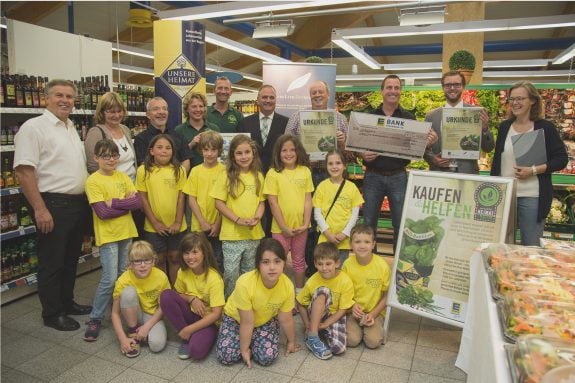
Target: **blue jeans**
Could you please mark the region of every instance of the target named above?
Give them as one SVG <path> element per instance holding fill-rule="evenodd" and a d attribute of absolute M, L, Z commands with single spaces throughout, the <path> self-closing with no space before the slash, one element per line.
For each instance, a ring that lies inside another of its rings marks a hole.
<path fill-rule="evenodd" d="M 380 212 L 381 206 L 385 196 L 388 197 L 392 220 L 394 235 L 393 241 L 394 251 L 397 243 L 403 207 L 407 184 L 407 174 L 405 171 L 391 176 L 386 176 L 375 173 L 368 170 L 365 174 L 363 185 L 363 196 L 364 200 L 363 211 L 364 222 L 373 228 L 376 233 L 377 229 L 377 222 Z"/>
<path fill-rule="evenodd" d="M 132 242 L 131 238 L 123 240 L 104 244 L 99 249 L 100 261 L 102 268 L 101 278 L 95 294 L 92 311 L 90 314 L 90 319 L 98 320 L 102 319 L 107 308 L 110 304 L 112 300 L 112 295 L 117 278 L 127 269 L 128 251 Z"/>
<path fill-rule="evenodd" d="M 521 239 L 521 244 L 525 246 L 540 246 L 540 238 L 542 237 L 544 228 L 544 220 L 537 221 L 539 198 L 537 197 L 517 197 L 517 222 L 519 227 Z"/>

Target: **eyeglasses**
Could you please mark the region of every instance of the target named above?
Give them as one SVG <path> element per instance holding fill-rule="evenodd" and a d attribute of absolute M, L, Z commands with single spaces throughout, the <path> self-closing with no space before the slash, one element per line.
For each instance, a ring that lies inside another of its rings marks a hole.
<path fill-rule="evenodd" d="M 512 103 L 516 102 L 520 103 L 529 98 L 530 97 L 511 97 L 507 99 L 510 104 L 514 104 Z"/>
<path fill-rule="evenodd" d="M 122 114 L 125 112 L 122 110 L 105 110 L 104 113 L 107 114 Z"/>
<path fill-rule="evenodd" d="M 150 265 L 154 263 L 154 259 L 139 259 L 141 260 L 137 260 L 131 261 L 131 264 L 139 266 L 140 265 Z"/>
<path fill-rule="evenodd" d="M 117 160 L 121 157 L 120 156 L 119 154 L 115 154 L 109 155 L 111 154 L 107 154 L 105 155 L 97 155 L 97 157 L 101 159 L 106 160 L 106 161 L 111 159 L 116 160 Z"/>
<path fill-rule="evenodd" d="M 443 84 L 443 87 L 448 89 L 449 88 L 454 88 L 459 89 L 457 88 L 462 88 L 463 84 L 461 83 L 445 83 L 447 84 Z"/>

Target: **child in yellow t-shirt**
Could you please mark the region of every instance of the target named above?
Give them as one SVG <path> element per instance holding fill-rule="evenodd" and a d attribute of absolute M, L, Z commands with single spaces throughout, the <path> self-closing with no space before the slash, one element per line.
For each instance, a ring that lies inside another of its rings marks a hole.
<path fill-rule="evenodd" d="M 366 347 L 372 349 L 380 347 L 384 336 L 383 329 L 387 296 L 391 278 L 391 273 L 388 263 L 381 257 L 373 254 L 373 250 L 376 244 L 373 230 L 369 225 L 359 224 L 354 227 L 351 232 L 351 249 L 353 254 L 345 261 L 342 270 L 351 278 L 354 288 L 354 304 L 352 310 L 348 313 L 346 326 L 347 334 L 347 346 L 356 347 L 363 340 Z"/>
<path fill-rule="evenodd" d="M 179 359 L 188 359 L 201 360 L 207 356 L 216 340 L 218 330 L 216 323 L 221 317 L 223 307 L 225 303 L 223 281 L 218 271 L 212 249 L 205 235 L 200 232 L 188 233 L 182 240 L 179 250 L 181 266 L 173 290 L 165 290 L 160 296 L 160 305 L 165 316 L 174 326 L 182 340 L 178 353 Z"/>
<path fill-rule="evenodd" d="M 318 271 L 309 278 L 301 292 L 297 296 L 297 306 L 307 331 L 306 345 L 314 355 L 320 359 L 329 359 L 334 354 L 342 354 L 346 349 L 346 312 L 353 306 L 353 285 L 351 279 L 344 273 L 339 271 L 339 253 L 336 245 L 330 242 L 325 242 L 317 245 L 314 251 L 314 262 Z"/>
<path fill-rule="evenodd" d="M 147 341 L 151 352 L 158 352 L 164 349 L 167 339 L 166 329 L 162 319 L 162 311 L 159 305 L 160 294 L 165 290 L 170 289 L 170 285 L 166 274 L 154 266 L 156 255 L 151 244 L 145 241 L 134 241 L 131 246 L 128 257 L 130 267 L 120 276 L 116 282 L 113 294 L 112 317 L 112 323 L 120 345 L 121 352 L 131 358 L 138 356 L 140 352 L 140 342 Z M 125 322 L 128 330 L 127 336 L 122 326 L 122 318 Z"/>
<path fill-rule="evenodd" d="M 215 206 L 222 215 L 222 226 L 220 234 L 224 260 L 224 274 L 225 296 L 229 297 L 235 286 L 236 281 L 240 275 L 255 268 L 255 252 L 260 240 L 265 236 L 260 222 L 264 213 L 263 176 L 260 171 L 261 165 L 257 150 L 256 143 L 246 135 L 241 134 L 234 137 L 231 142 L 226 164 L 226 172 L 221 172 L 210 195 L 215 199 Z"/>
<path fill-rule="evenodd" d="M 313 196 L 314 216 L 321 234 L 318 241 L 320 243 L 327 241 L 333 243 L 338 247 L 340 256 L 340 264 L 342 264 L 348 256 L 350 246 L 348 238 L 353 227 L 357 222 L 360 206 L 364 201 L 358 188 L 353 182 L 347 181 L 345 157 L 341 151 L 334 150 L 327 153 L 326 158 L 326 165 L 329 178 L 321 182 L 318 186 Z M 341 186 L 341 190 L 338 196 L 338 191 Z"/>
<path fill-rule="evenodd" d="M 143 164 L 137 169 L 136 186 L 142 197 L 142 207 L 146 217 L 144 228 L 144 239 L 152 244 L 158 256 L 157 265 L 161 270 L 166 271 L 171 282 L 175 280 L 179 266 L 177 251 L 179 244 L 185 233 L 187 226 L 184 216 L 185 199 L 182 190 L 186 180 L 186 171 L 179 163 L 174 153 L 174 144 L 172 138 L 165 134 L 158 134 L 150 142 L 149 151 Z"/>
<path fill-rule="evenodd" d="M 272 160 L 272 167 L 268 172 L 265 179 L 264 192 L 267 196 L 273 217 L 272 228 L 271 226 L 272 237 L 280 241 L 286 252 L 291 252 L 296 291 L 298 291 L 304 286 L 306 265 L 305 260 L 305 249 L 311 217 L 312 205 L 312 199 L 311 195 L 314 189 L 307 153 L 299 140 L 293 135 L 286 134 L 279 137 L 275 144 Z"/>
<path fill-rule="evenodd" d="M 84 340 L 89 342 L 96 341 L 99 335 L 102 318 L 111 301 L 115 282 L 119 275 L 125 271 L 127 264 L 128 249 L 132 242 L 132 238 L 137 236 L 137 231 L 130 210 L 140 209 L 141 201 L 129 176 L 116 170 L 120 155 L 118 147 L 114 141 L 109 139 L 104 139 L 97 142 L 94 148 L 94 160 L 98 165 L 99 169 L 87 178 L 86 185 L 86 193 L 90 204 L 93 210 L 93 220 L 96 243 L 99 249 L 102 272 L 99 285 L 96 290 L 92 308 L 84 335 Z"/>
<path fill-rule="evenodd" d="M 223 138 L 219 133 L 209 130 L 199 134 L 197 149 L 203 158 L 203 163 L 194 167 L 191 171 L 187 181 L 182 191 L 189 196 L 188 201 L 192 214 L 192 232 L 203 232 L 207 237 L 211 245 L 220 272 L 223 272 L 223 259 L 221 243 L 219 237 L 221 226 L 221 216 L 215 206 L 215 199 L 210 196 L 211 191 L 219 174 L 225 170 L 225 166 L 217 161 L 223 150 Z"/>
<path fill-rule="evenodd" d="M 287 346 L 286 355 L 299 350 L 299 346 L 295 342 L 295 327 L 292 311 L 294 304 L 294 287 L 291 281 L 283 272 L 286 260 L 286 255 L 282 246 L 278 241 L 272 238 L 266 238 L 261 241 L 256 251 L 255 262 L 257 268 L 240 276 L 233 292 L 226 303 L 216 345 L 216 357 L 223 364 L 228 365 L 243 360 L 248 368 L 252 367 L 252 359 L 259 364 L 266 366 L 272 363 L 279 355 L 279 345 L 280 325 L 287 339 Z"/>

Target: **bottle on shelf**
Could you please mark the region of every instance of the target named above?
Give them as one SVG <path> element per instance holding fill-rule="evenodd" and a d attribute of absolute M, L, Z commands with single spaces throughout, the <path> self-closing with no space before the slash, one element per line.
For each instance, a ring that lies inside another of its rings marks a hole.
<path fill-rule="evenodd" d="M 24 103 L 25 108 L 30 108 L 34 107 L 33 100 L 33 94 L 32 87 L 30 79 L 27 75 L 24 75 L 23 78 Z"/>
<path fill-rule="evenodd" d="M 15 107 L 17 106 L 16 99 L 16 88 L 13 76 L 12 76 L 7 73 L 5 75 L 5 86 L 6 90 L 5 105 L 7 107 Z"/>
<path fill-rule="evenodd" d="M 15 180 L 15 176 L 12 167 L 11 159 L 7 156 L 4 156 L 4 157 L 2 161 L 2 177 L 4 185 L 5 188 L 14 187 L 16 183 Z"/>
<path fill-rule="evenodd" d="M 16 98 L 16 107 L 25 107 L 24 88 L 22 82 L 22 77 L 19 75 L 14 75 L 15 80 Z"/>
<path fill-rule="evenodd" d="M 40 75 L 38 78 L 39 82 L 38 84 L 39 98 L 39 107 L 42 108 L 46 107 L 46 103 L 45 86 L 47 83 L 47 77 L 43 79 Z"/>
<path fill-rule="evenodd" d="M 6 100 L 6 96 L 5 92 L 6 86 L 5 73 L 4 68 L 1 68 L 0 79 L 0 105 L 1 107 L 5 107 Z"/>
<path fill-rule="evenodd" d="M 20 206 L 18 214 L 19 226 L 23 227 L 27 227 L 32 225 L 33 223 L 32 218 L 30 214 L 30 210 L 25 202 L 26 201 L 21 200 L 20 202 Z"/>

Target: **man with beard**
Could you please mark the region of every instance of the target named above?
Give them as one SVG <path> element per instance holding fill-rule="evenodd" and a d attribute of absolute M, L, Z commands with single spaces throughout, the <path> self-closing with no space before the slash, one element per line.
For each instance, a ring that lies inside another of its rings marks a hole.
<path fill-rule="evenodd" d="M 430 111 L 426 116 L 425 121 L 432 123 L 432 128 L 436 133 L 438 138 L 436 143 L 426 150 L 424 158 L 428 163 L 431 170 L 448 171 L 452 171 L 460 173 L 478 174 L 479 170 L 478 164 L 476 160 L 456 159 L 457 167 L 450 166 L 453 160 L 441 158 L 441 128 L 442 112 L 443 108 L 452 108 L 471 107 L 474 106 L 463 102 L 462 98 L 462 94 L 466 84 L 463 75 L 456 71 L 451 71 L 443 74 L 441 81 L 442 86 L 446 100 L 445 106 Z M 484 108 L 481 112 L 482 129 L 481 148 L 485 153 L 493 150 L 495 143 L 493 135 L 488 125 L 489 117 L 486 110 Z"/>

